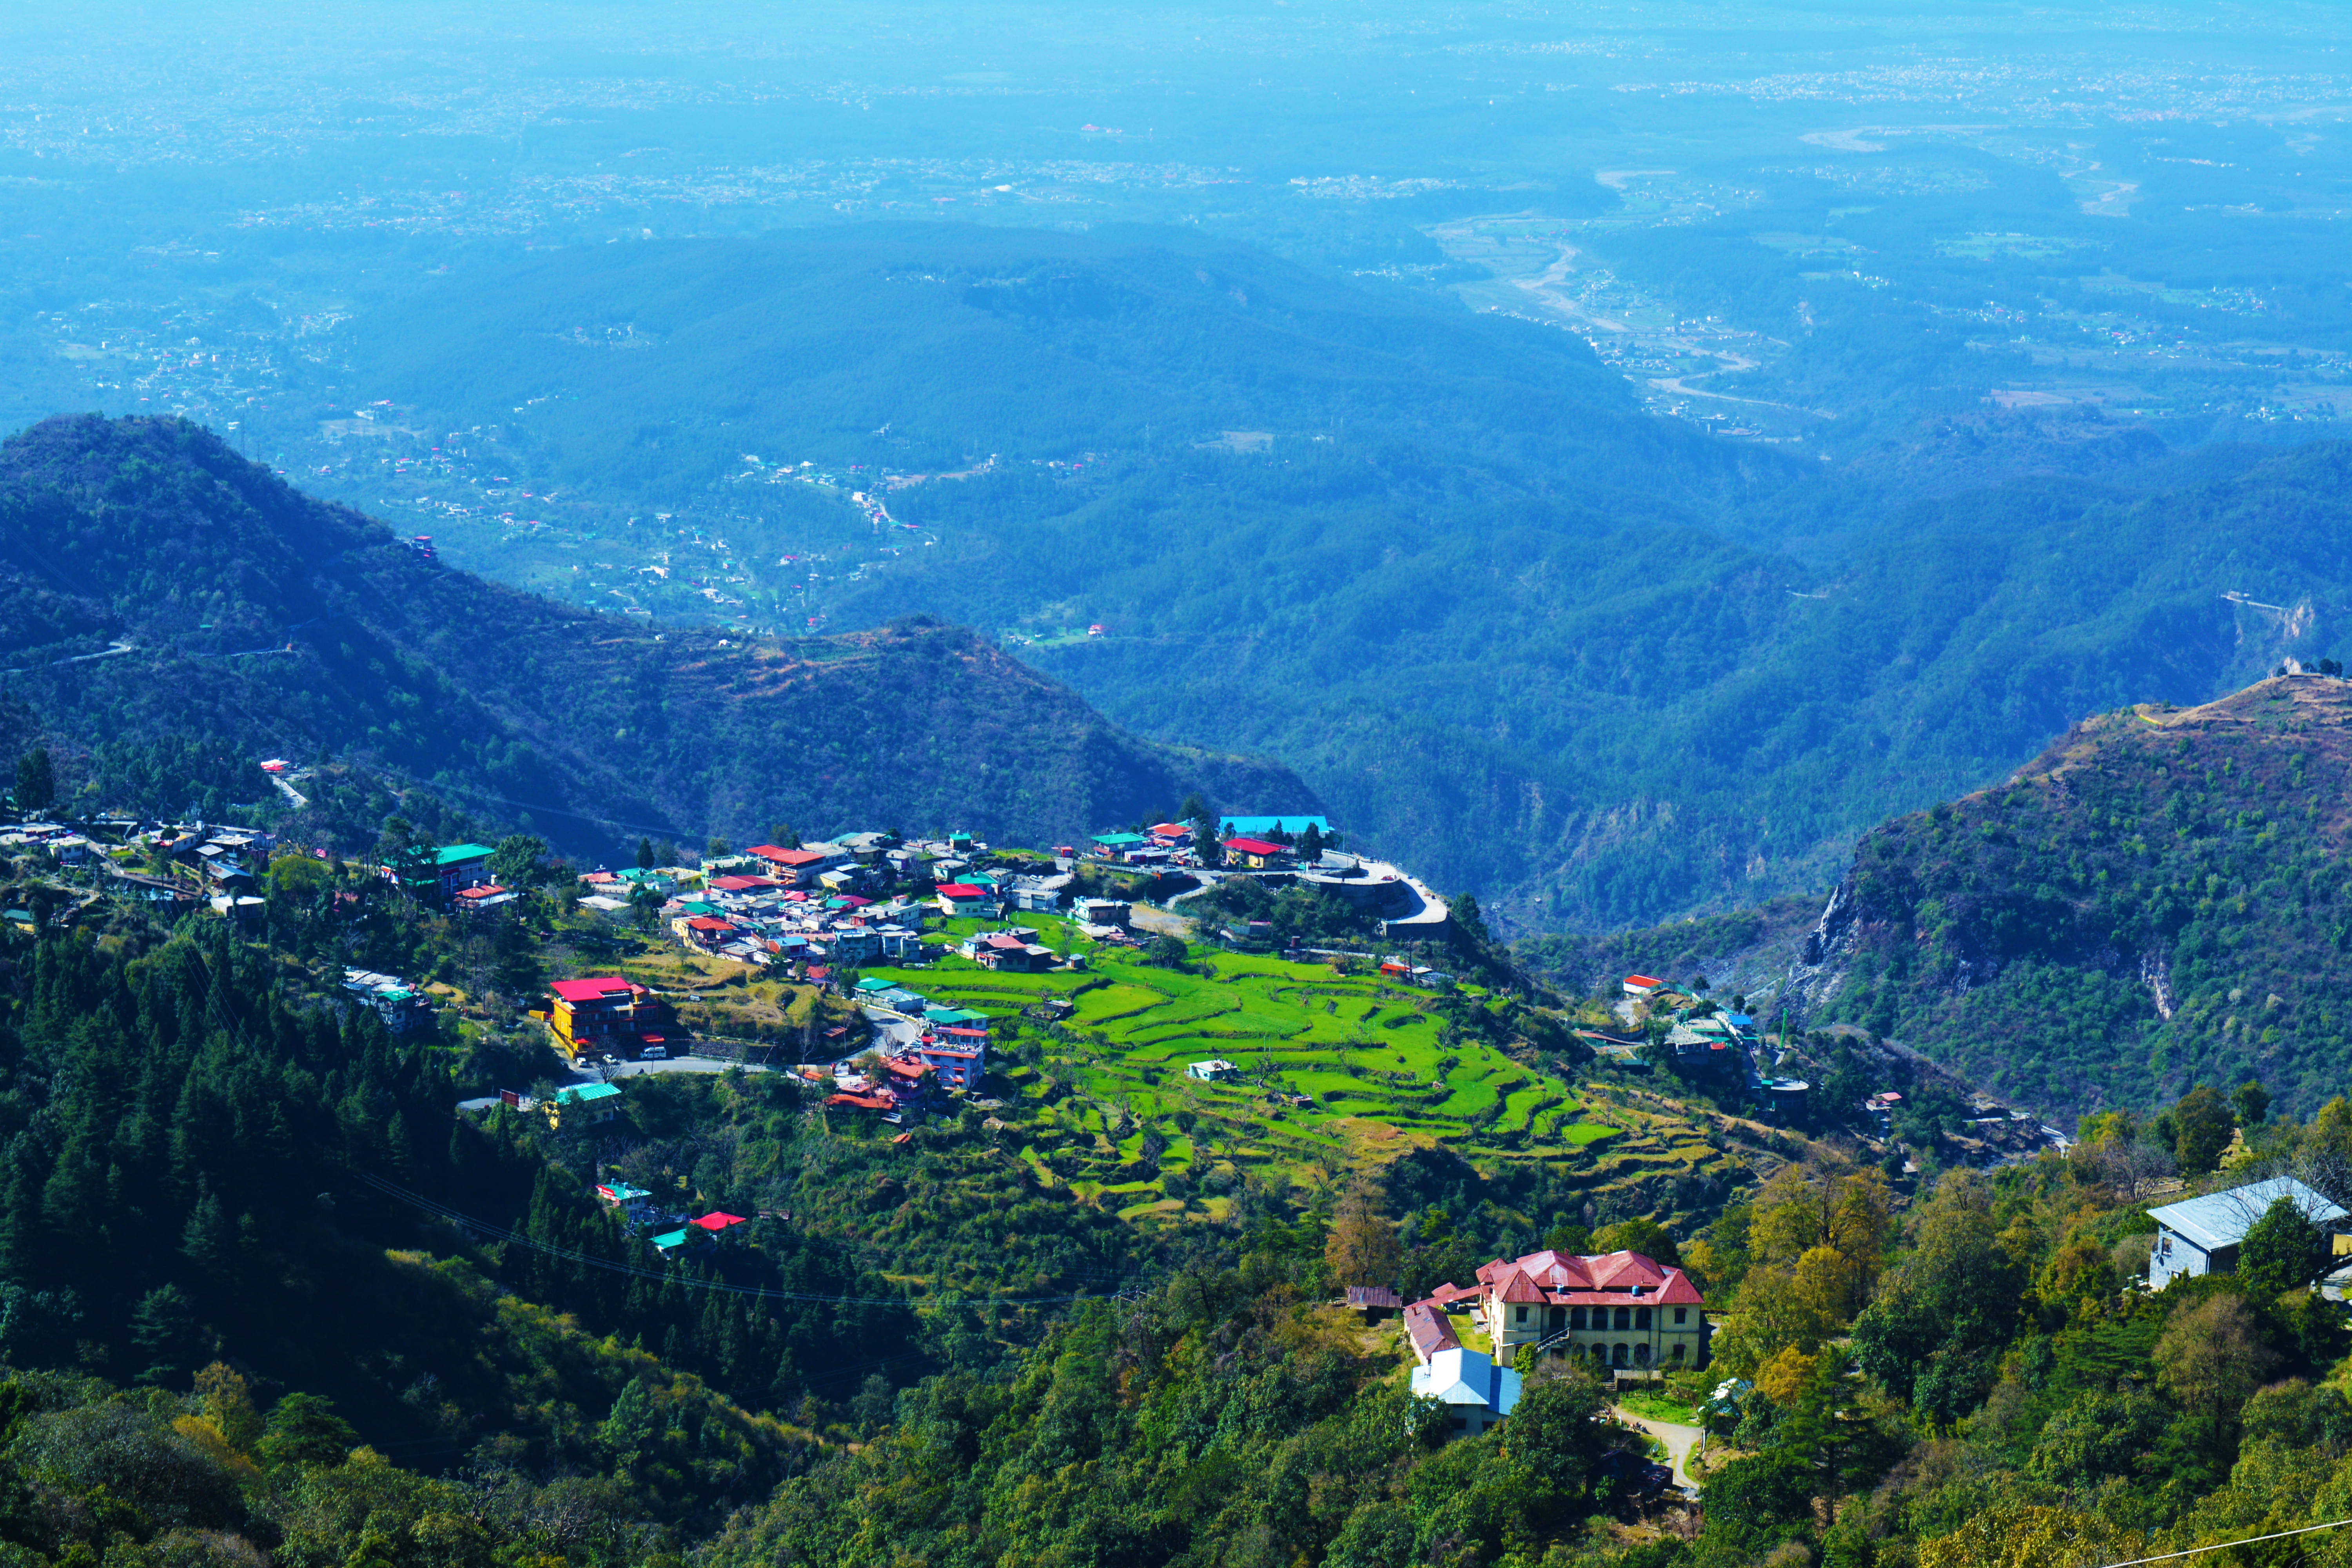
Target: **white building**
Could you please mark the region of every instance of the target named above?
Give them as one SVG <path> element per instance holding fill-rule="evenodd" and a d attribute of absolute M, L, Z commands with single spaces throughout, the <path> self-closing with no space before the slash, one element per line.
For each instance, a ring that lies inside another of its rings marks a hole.
<path fill-rule="evenodd" d="M 1192 1063 L 1188 1066 L 1188 1074 L 1196 1079 L 1216 1081 L 1239 1076 L 1243 1069 L 1239 1065 L 1222 1059 L 1211 1059 Z"/>

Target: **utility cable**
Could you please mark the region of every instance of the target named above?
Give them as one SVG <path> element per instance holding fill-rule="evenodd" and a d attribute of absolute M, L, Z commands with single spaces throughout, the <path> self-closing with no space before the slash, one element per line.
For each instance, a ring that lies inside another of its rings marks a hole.
<path fill-rule="evenodd" d="M 2352 1523 L 2352 1518 L 2238 1540 L 2215 1543 L 2154 1556 L 2100 1565 L 2100 1568 L 2139 1568 L 2145 1564 L 2161 1563 L 2216 1551 L 2338 1528 Z"/>
<path fill-rule="evenodd" d="M 832 1305 L 910 1306 L 909 1298 L 812 1294 L 741 1285 L 624 1262 L 555 1245 L 437 1203 L 367 1171 L 353 1172 L 355 1179 L 388 1196 L 481 1235 L 568 1261 L 628 1276 L 760 1300 Z M 928 1305 L 952 1307 L 1068 1305 L 1083 1301 L 1117 1299 L 1118 1292 L 1097 1291 L 1043 1297 L 937 1296 L 923 1299 Z M 203 959 L 191 947 L 184 952 L 202 981 L 207 1006 L 215 1023 L 231 1034 L 251 1053 L 255 1048 L 239 1022 L 223 1012 Z"/>
<path fill-rule="evenodd" d="M 527 1247 L 549 1256 L 625 1275 L 762 1300 L 835 1305 L 904 1306 L 911 1304 L 908 1298 L 807 1294 L 697 1278 L 608 1258 L 554 1245 L 452 1208 L 412 1192 L 371 1173 L 357 1172 L 356 1179 L 386 1195 L 491 1238 Z M 1113 1299 L 1100 1291 L 1045 1297 L 933 1297 L 924 1299 L 928 1304 L 946 1306 L 1041 1306 Z"/>

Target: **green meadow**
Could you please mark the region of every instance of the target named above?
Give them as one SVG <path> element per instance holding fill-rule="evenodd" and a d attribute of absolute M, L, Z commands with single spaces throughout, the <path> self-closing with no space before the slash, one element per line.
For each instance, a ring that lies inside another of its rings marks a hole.
<path fill-rule="evenodd" d="M 986 1014 L 998 1023 L 989 1088 L 1006 1100 L 1000 1120 L 1038 1175 L 1129 1216 L 1222 1216 L 1244 1172 L 1297 1181 L 1323 1179 L 1437 1143 L 1485 1168 L 1525 1160 L 1591 1163 L 1623 1130 L 1591 1117 L 1570 1086 L 1449 1025 L 1446 1014 L 1485 1005 L 1475 986 L 1450 999 L 1318 963 L 1193 949 L 1195 974 L 1140 963 L 1131 949 L 1097 946 L 1051 917 L 1023 917 L 1050 948 L 1086 954 L 1086 969 L 1031 974 L 991 972 L 946 950 L 926 966 L 865 969 L 923 995 L 930 1004 Z M 1236 1071 L 1214 1082 L 1191 1077 L 1192 1063 L 1231 1062 Z M 1052 999 L 1070 1003 L 1069 1014 L 1050 1026 L 1031 1010 Z M 981 923 L 947 921 L 950 942 Z"/>

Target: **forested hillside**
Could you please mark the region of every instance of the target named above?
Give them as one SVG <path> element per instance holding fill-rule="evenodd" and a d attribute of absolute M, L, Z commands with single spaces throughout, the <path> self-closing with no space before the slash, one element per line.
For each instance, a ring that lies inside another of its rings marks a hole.
<path fill-rule="evenodd" d="M 2352 1066 L 2352 1026 L 2338 981 L 2352 932 L 2352 888 L 2342 861 L 2352 783 L 2352 687 L 2332 676 L 2268 679 L 2217 702 L 2186 710 L 2144 704 L 2084 722 L 2009 782 L 1893 821 L 1862 838 L 1852 872 L 1800 951 L 1791 983 L 1821 1019 L 1850 1019 L 1929 1053 L 1978 1080 L 2060 1114 L 2148 1106 L 2196 1084 L 2260 1080 L 2284 1103 L 2306 1111 L 2340 1090 Z"/>
<path fill-rule="evenodd" d="M 697 846 L 712 834 L 754 842 L 780 820 L 826 832 L 854 826 L 959 827 L 1043 842 L 1167 813 L 1191 791 L 1268 810 L 1309 807 L 1312 795 L 1278 767 L 1142 742 L 1105 721 L 1072 693 L 966 632 L 917 617 L 879 631 L 789 645 L 671 631 L 558 606 L 430 562 L 361 515 L 307 498 L 196 428 L 169 421 L 50 420 L 0 447 L 0 658 L 7 665 L 0 724 L 18 747 L 45 738 L 68 752 L 68 788 L 103 778 L 104 804 L 161 813 L 253 797 L 268 786 L 251 764 L 268 755 L 356 754 L 494 820 L 526 822 L 558 845 L 600 857 L 649 831 Z"/>

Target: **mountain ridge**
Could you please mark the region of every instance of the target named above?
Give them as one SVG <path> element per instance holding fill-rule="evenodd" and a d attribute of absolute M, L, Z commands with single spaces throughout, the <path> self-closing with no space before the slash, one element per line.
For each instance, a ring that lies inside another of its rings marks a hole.
<path fill-rule="evenodd" d="M 566 607 L 433 563 L 362 513 L 308 497 L 197 429 L 171 420 L 50 419 L 0 446 L 0 540 L 14 564 L 0 571 L 0 640 L 20 743 L 38 732 L 79 746 L 208 735 L 264 753 L 352 750 L 581 852 L 610 853 L 649 826 L 681 837 L 762 836 L 780 820 L 827 826 L 892 817 L 1040 841 L 1168 811 L 1192 790 L 1273 810 L 1313 809 L 1314 795 L 1277 765 L 1137 740 L 1102 719 L 1064 685 L 1006 657 L 982 637 L 918 616 L 868 633 L 787 644 L 688 631 L 660 631 Z"/>

